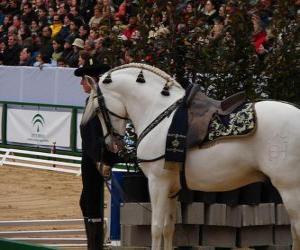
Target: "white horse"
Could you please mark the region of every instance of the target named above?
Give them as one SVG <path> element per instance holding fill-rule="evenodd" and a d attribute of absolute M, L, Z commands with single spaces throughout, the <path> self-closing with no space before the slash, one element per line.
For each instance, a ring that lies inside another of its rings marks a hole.
<path fill-rule="evenodd" d="M 229 191 L 254 182 L 262 181 L 268 177 L 280 193 L 290 218 L 294 250 L 300 250 L 300 110 L 290 104 L 274 101 L 262 101 L 255 104 L 257 116 L 257 128 L 254 134 L 248 137 L 224 140 L 209 148 L 195 148 L 187 151 L 185 166 L 187 186 L 192 190 L 209 191 Z M 168 107 L 185 95 L 185 90 L 166 73 L 154 67 L 141 64 L 134 63 L 115 68 L 100 78 L 98 86 L 103 94 L 113 129 L 122 134 L 124 130 L 124 121 L 119 117 L 126 117 L 131 119 L 138 135 L 158 116 Z M 175 227 L 176 199 L 170 198 L 170 194 L 175 194 L 180 188 L 179 169 L 168 170 L 164 168 L 165 160 L 161 159 L 151 162 L 142 162 L 140 167 L 148 179 L 152 210 L 152 220 L 151 229 L 153 250 L 160 249 L 163 235 L 165 250 L 172 249 L 172 241 Z M 146 135 L 139 145 L 137 151 L 138 158 L 145 159 L 153 159 L 165 154 L 166 137 L 174 112 L 170 116 L 164 119 Z M 83 124 L 98 110 L 97 91 L 97 85 L 94 86 L 82 120 Z M 142 69 L 146 83 L 140 83 L 136 82 L 137 77 Z M 169 88 L 169 96 L 162 95 L 161 91 L 164 86 Z M 111 83 L 107 84 L 102 82 L 111 76 Z M 103 115 L 98 112 L 100 119 L 103 125 Z M 117 114 L 119 118 L 111 114 Z"/>

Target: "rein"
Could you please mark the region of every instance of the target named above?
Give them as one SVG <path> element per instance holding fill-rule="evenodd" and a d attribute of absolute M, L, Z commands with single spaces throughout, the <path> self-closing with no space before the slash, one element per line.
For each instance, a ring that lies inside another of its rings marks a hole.
<path fill-rule="evenodd" d="M 126 197 L 129 198 L 136 203 L 141 207 L 151 213 L 153 211 L 147 207 L 137 200 L 130 196 L 126 193 L 124 191 L 120 184 L 119 185 L 118 180 L 115 179 L 115 186 L 118 191 L 119 192 L 121 197 L 120 197 L 122 202 L 126 202 Z M 109 183 L 108 179 L 104 179 L 105 184 L 112 198 L 113 204 L 114 202 L 116 206 L 118 206 L 120 202 L 116 198 L 113 194 L 111 189 L 111 185 L 113 184 L 109 184 Z M 112 175 L 111 178 L 113 178 Z"/>

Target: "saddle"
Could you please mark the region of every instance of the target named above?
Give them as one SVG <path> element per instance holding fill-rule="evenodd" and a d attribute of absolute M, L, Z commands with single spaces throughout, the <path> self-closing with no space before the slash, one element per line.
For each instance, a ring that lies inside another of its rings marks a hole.
<path fill-rule="evenodd" d="M 200 146 L 206 137 L 208 132 L 210 122 L 212 118 L 216 115 L 228 115 L 246 101 L 246 97 L 245 92 L 240 92 L 233 95 L 224 100 L 220 101 L 212 99 L 208 97 L 200 91 L 200 85 L 194 85 L 191 89 L 189 95 L 187 96 L 186 103 L 188 110 L 188 130 L 187 134 L 186 143 L 187 148 L 191 148 L 193 147 Z"/>

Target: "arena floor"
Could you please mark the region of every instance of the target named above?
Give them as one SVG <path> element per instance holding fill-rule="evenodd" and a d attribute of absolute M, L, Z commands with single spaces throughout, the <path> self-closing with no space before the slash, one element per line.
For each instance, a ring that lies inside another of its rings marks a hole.
<path fill-rule="evenodd" d="M 0 221 L 7 220 L 54 219 L 69 219 L 82 218 L 79 203 L 79 199 L 82 185 L 80 176 L 76 176 L 72 174 L 59 173 L 50 171 L 39 170 L 17 167 L 12 167 L 2 166 L 0 169 Z M 48 229 L 52 230 L 57 229 L 66 229 L 62 226 L 52 226 L 35 227 L 26 227 L 26 230 L 33 230 Z M 14 227 L 10 227 L 0 228 L 0 230 L 25 230 L 23 228 Z M 82 250 L 86 248 L 72 248 L 72 250 Z M 74 228 L 79 227 L 75 225 Z"/>
<path fill-rule="evenodd" d="M 58 173 L 50 171 L 39 170 L 17 167 L 8 167 L 4 166 L 0 168 L 0 220 L 33 219 L 53 219 L 76 218 L 81 218 L 81 214 L 78 202 L 81 190 L 81 177 L 73 174 Z"/>

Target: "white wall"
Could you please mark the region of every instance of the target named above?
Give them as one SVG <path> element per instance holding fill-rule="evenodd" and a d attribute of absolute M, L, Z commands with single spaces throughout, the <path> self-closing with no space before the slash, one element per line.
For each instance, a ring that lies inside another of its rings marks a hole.
<path fill-rule="evenodd" d="M 2 140 L 2 112 L 3 108 L 1 104 L 0 105 L 0 143 Z"/>
<path fill-rule="evenodd" d="M 73 73 L 75 69 L 73 68 L 60 68 L 56 67 L 50 68 L 51 67 L 43 68 L 42 70 L 37 67 L 15 66 L 0 66 L 0 101 L 25 102 L 63 105 L 80 106 L 84 106 L 85 102 L 86 96 L 81 89 L 80 82 L 80 78 L 74 76 Z"/>

